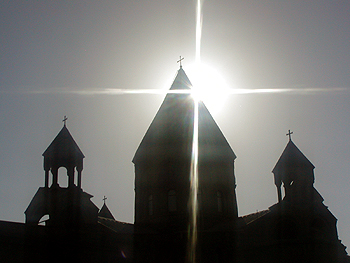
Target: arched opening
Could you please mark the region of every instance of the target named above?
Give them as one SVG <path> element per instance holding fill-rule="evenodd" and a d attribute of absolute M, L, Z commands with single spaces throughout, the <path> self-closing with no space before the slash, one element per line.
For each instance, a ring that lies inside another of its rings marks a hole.
<path fill-rule="evenodd" d="M 168 211 L 171 212 L 175 212 L 177 210 L 176 195 L 176 191 L 174 190 L 170 190 L 168 193 Z"/>
<path fill-rule="evenodd" d="M 45 215 L 39 220 L 38 225 L 46 226 L 48 221 L 49 221 L 50 218 L 48 214 Z"/>
<path fill-rule="evenodd" d="M 68 186 L 68 180 L 67 169 L 64 167 L 60 167 L 58 170 L 58 183 L 60 187 L 67 188 Z"/>
<path fill-rule="evenodd" d="M 53 176 L 51 171 L 49 170 L 45 176 L 47 175 L 47 186 L 50 187 L 53 183 Z"/>
<path fill-rule="evenodd" d="M 281 190 L 281 196 L 282 196 L 281 200 L 283 200 L 285 196 L 285 187 L 282 187 Z"/>

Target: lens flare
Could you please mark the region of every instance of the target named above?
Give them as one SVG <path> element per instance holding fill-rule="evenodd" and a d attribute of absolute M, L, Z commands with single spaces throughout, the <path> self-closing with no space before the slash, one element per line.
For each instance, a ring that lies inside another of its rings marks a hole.
<path fill-rule="evenodd" d="M 199 64 L 200 64 L 201 60 L 201 44 L 202 26 L 202 10 L 201 12 L 202 2 L 199 0 L 197 1 L 196 14 L 196 54 L 196 63 Z"/>
<path fill-rule="evenodd" d="M 198 119 L 199 121 L 198 114 L 199 114 L 198 109 L 198 100 L 195 98 L 193 98 L 194 107 L 193 124 L 192 152 L 191 161 L 190 184 L 190 191 L 189 206 L 190 214 L 189 219 L 190 217 L 189 228 L 189 240 L 187 256 L 187 262 L 196 262 L 196 257 L 197 235 L 197 227 L 198 205 L 197 201 L 198 189 Z"/>
<path fill-rule="evenodd" d="M 193 96 L 194 110 L 193 132 L 192 145 L 191 170 L 190 175 L 190 196 L 189 203 L 190 211 L 189 234 L 188 246 L 187 255 L 187 262 L 196 263 L 197 237 L 197 211 L 198 203 L 197 205 L 198 182 L 198 98 L 195 96 Z M 196 19 L 196 65 L 200 65 L 200 56 L 201 34 L 202 22 L 201 1 L 199 0 L 197 2 Z M 194 90 L 191 91 L 194 92 Z"/>
<path fill-rule="evenodd" d="M 228 97 L 230 90 L 224 79 L 217 70 L 206 65 L 202 63 L 198 64 L 196 63 L 189 66 L 187 70 L 190 79 L 193 85 L 192 90 L 192 96 L 199 100 L 203 101 L 208 108 L 211 113 L 216 113 L 220 111 L 223 107 Z"/>

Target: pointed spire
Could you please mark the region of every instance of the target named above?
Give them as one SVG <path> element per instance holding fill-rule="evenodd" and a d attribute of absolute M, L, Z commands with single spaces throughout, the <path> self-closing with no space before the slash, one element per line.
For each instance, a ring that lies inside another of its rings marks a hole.
<path fill-rule="evenodd" d="M 190 156 L 191 152 L 193 133 L 194 104 L 190 93 L 170 93 L 165 98 L 162 104 L 145 135 L 135 154 L 133 161 L 134 163 L 144 158 L 165 158 L 166 155 L 177 155 Z M 211 156 L 210 158 L 221 156 L 231 156 L 234 160 L 236 157 L 217 124 L 206 107 L 203 102 L 199 102 L 199 144 L 201 155 Z M 180 68 L 171 86 L 170 90 L 187 90 L 191 89 L 192 85 L 184 70 Z"/>
<path fill-rule="evenodd" d="M 82 158 L 86 157 L 84 155 L 73 138 L 66 126 L 65 122 L 64 125 L 60 132 L 58 134 L 48 147 L 43 154 L 44 157 L 49 157 L 62 158 L 71 157 Z"/>
<path fill-rule="evenodd" d="M 185 72 L 182 68 L 182 65 L 179 70 L 178 69 L 177 74 L 171 86 L 170 90 L 189 90 L 192 88 L 192 84 Z"/>
<path fill-rule="evenodd" d="M 115 219 L 108 207 L 107 208 L 106 201 L 107 199 L 104 195 L 103 202 L 104 202 L 102 207 L 98 214 L 99 217 L 102 217 L 115 220 Z"/>
<path fill-rule="evenodd" d="M 48 187 L 49 171 L 53 174 L 52 186 L 58 186 L 58 170 L 60 167 L 64 167 L 67 169 L 67 173 L 69 180 L 68 187 L 74 187 L 74 178 L 75 168 L 78 172 L 78 177 L 77 184 L 78 188 L 81 188 L 81 179 L 83 167 L 83 161 L 84 155 L 81 151 L 68 130 L 65 124 L 61 130 L 43 154 L 44 158 L 45 182 L 45 187 Z"/>
<path fill-rule="evenodd" d="M 276 164 L 272 172 L 275 174 L 276 173 L 283 170 L 287 169 L 287 167 L 298 165 L 299 166 L 304 166 L 312 168 L 316 168 L 314 166 L 292 141 L 291 138 L 288 143 Z"/>
<path fill-rule="evenodd" d="M 314 181 L 314 174 L 313 170 L 315 167 L 290 139 L 282 154 L 276 164 L 272 171 L 274 178 L 275 184 L 277 188 L 278 194 L 278 199 L 279 203 L 282 199 L 282 195 L 281 188 L 283 182 L 285 190 L 285 196 L 291 196 L 291 193 L 299 192 L 303 192 L 306 196 L 306 192 L 312 188 Z M 288 135 L 290 136 L 291 132 L 289 131 Z M 290 190 L 295 189 L 297 190 Z"/>

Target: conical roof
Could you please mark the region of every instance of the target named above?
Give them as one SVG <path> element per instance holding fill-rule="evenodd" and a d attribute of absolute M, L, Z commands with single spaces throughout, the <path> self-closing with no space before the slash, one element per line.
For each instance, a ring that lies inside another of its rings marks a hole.
<path fill-rule="evenodd" d="M 194 101 L 190 93 L 182 92 L 180 90 L 190 90 L 192 86 L 184 70 L 181 67 L 178 71 L 170 90 L 174 91 L 179 89 L 180 93 L 171 93 L 167 94 L 161 106 L 152 122 L 135 154 L 133 161 L 135 164 L 139 161 L 153 159 L 155 158 L 159 160 L 169 158 L 190 158 L 192 151 L 193 130 L 194 120 Z M 198 109 L 199 144 L 198 143 L 199 158 L 212 158 L 219 159 L 225 157 L 235 159 L 236 157 L 221 131 L 206 107 L 203 102 L 199 102 Z"/>
<path fill-rule="evenodd" d="M 48 147 L 43 154 L 44 157 L 61 157 L 70 156 L 72 155 L 77 157 L 78 158 L 83 158 L 85 157 L 70 133 L 65 124 L 58 134 Z"/>
<path fill-rule="evenodd" d="M 312 169 L 316 168 L 314 166 L 307 158 L 298 148 L 293 142 L 294 141 L 290 140 L 289 141 L 282 154 L 276 164 L 272 172 L 275 174 L 281 172 L 285 171 L 288 168 L 294 166 L 299 166 L 307 167 Z"/>
<path fill-rule="evenodd" d="M 106 203 L 104 203 L 101 209 L 98 214 L 99 217 L 102 217 L 111 219 L 115 220 L 115 219 L 112 214 L 108 207 L 107 207 Z"/>
<path fill-rule="evenodd" d="M 192 85 L 184 70 L 180 67 L 174 80 L 171 86 L 170 90 L 190 90 L 192 86 Z"/>

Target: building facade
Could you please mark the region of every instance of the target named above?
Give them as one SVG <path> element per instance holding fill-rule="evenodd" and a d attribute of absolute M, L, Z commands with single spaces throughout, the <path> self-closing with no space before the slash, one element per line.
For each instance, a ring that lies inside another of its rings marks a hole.
<path fill-rule="evenodd" d="M 269 262 L 297 262 L 346 263 L 350 262 L 344 246 L 338 238 L 336 223 L 337 219 L 323 203 L 323 198 L 314 187 L 314 166 L 290 139 L 273 170 L 277 192 L 278 202 L 263 211 L 243 216 L 238 216 L 234 167 L 236 156 L 213 118 L 203 103 L 195 101 L 191 95 L 191 83 L 181 66 L 170 89 L 140 144 L 132 161 L 135 168 L 135 224 L 119 222 L 105 204 L 100 210 L 91 200 L 92 196 L 84 191 L 81 186 L 84 156 L 65 125 L 44 153 L 44 186 L 39 188 L 25 212 L 25 223 L 17 223 L 0 221 L 0 253 L 4 262 L 177 262 L 230 262 L 234 263 Z M 68 187 L 59 186 L 58 170 L 63 167 L 67 172 Z"/>

